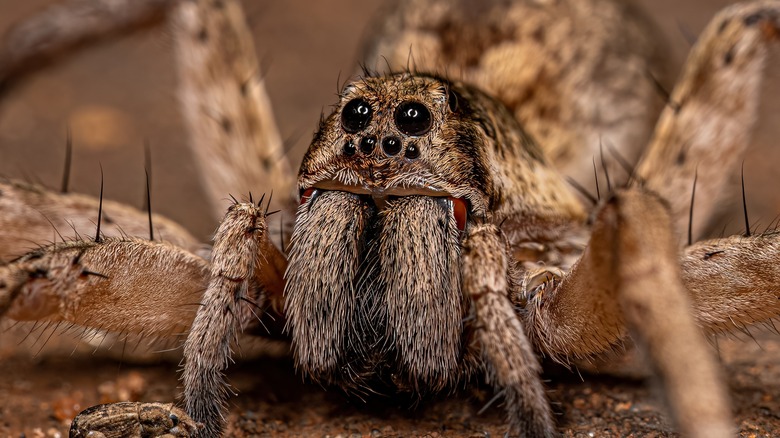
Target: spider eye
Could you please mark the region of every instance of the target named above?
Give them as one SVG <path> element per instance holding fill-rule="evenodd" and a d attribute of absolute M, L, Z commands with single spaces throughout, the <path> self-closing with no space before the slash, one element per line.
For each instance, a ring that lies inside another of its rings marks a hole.
<path fill-rule="evenodd" d="M 431 114 L 427 107 L 421 103 L 413 101 L 408 101 L 399 105 L 395 112 L 395 121 L 396 125 L 400 131 L 407 135 L 414 136 L 420 136 L 426 133 L 430 130 L 432 123 Z"/>
<path fill-rule="evenodd" d="M 169 419 L 170 419 L 174 427 L 175 427 L 179 424 L 179 420 L 178 416 L 173 413 L 170 413 L 169 415 Z"/>
<path fill-rule="evenodd" d="M 341 118 L 341 123 L 344 130 L 349 133 L 356 133 L 364 129 L 369 123 L 372 117 L 373 111 L 369 103 L 362 99 L 358 98 L 350 101 L 343 107 Z"/>

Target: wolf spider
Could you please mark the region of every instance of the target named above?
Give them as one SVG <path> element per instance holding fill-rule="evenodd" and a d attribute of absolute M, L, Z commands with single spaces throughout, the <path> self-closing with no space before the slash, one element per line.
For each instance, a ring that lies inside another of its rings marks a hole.
<path fill-rule="evenodd" d="M 117 237 L 97 231 L 94 238 L 50 243 L 0 266 L 0 312 L 10 319 L 60 321 L 105 330 L 159 336 L 188 332 L 184 347 L 184 412 L 159 403 L 92 407 L 74 421 L 71 434 L 141 434 L 154 423 L 154 434 L 216 436 L 222 432 L 228 390 L 223 376 L 239 331 L 288 338 L 296 368 L 310 379 L 360 395 L 369 392 L 427 394 L 482 376 L 505 398 L 510 436 L 554 436 L 558 434 L 540 376 L 539 354 L 565 364 L 590 359 L 632 341 L 649 358 L 680 431 L 690 436 L 729 436 L 734 432 L 727 392 L 704 335 L 771 320 L 780 313 L 775 263 L 778 244 L 775 232 L 692 242 L 714 213 L 740 161 L 758 113 L 760 81 L 769 48 L 780 36 L 780 1 L 763 1 L 732 6 L 716 16 L 700 37 L 652 132 L 655 50 L 645 37 L 652 29 L 623 4 L 606 1 L 504 2 L 478 5 L 401 1 L 377 23 L 378 35 L 366 48 L 367 66 L 384 57 L 390 74 L 365 73 L 342 88 L 334 111 L 322 120 L 294 182 L 283 154 L 238 2 L 197 0 L 170 4 L 184 112 L 212 202 L 256 186 L 283 197 L 282 208 L 294 223 L 280 229 L 272 227 L 269 197 L 230 204 L 209 251 L 174 223 L 158 217 L 151 222 L 166 241 L 138 238 L 147 218 L 130 207 L 78 195 L 64 195 L 15 181 L 2 182 L 3 256 L 67 223 L 81 231 L 86 211 L 106 211 L 125 231 Z M 585 187 L 595 155 L 605 170 L 596 200 Z M 628 172 L 622 181 L 603 159 L 603 148 Z"/>

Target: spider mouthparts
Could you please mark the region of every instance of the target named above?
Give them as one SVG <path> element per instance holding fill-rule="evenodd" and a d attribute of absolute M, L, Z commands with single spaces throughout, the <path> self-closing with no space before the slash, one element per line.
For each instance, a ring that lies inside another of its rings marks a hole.
<path fill-rule="evenodd" d="M 310 198 L 314 197 L 319 194 L 319 190 L 314 188 L 309 188 L 302 192 L 300 196 L 300 205 L 302 205 L 309 201 Z"/>
<path fill-rule="evenodd" d="M 468 217 L 468 210 L 466 202 L 463 198 L 456 198 L 449 195 L 446 199 L 447 204 L 455 219 L 457 228 L 460 232 L 465 230 Z M 389 195 L 386 193 L 382 194 L 373 194 L 369 195 L 376 207 L 380 210 L 384 209 L 388 200 L 400 196 L 398 195 Z M 317 197 L 324 190 L 319 188 L 312 187 L 303 191 L 300 195 L 300 206 Z"/>
<path fill-rule="evenodd" d="M 372 196 L 373 201 L 377 209 L 381 210 L 385 209 L 388 200 L 388 196 L 386 195 L 374 195 L 376 196 Z"/>
<path fill-rule="evenodd" d="M 458 230 L 463 231 L 465 230 L 466 223 L 468 214 L 467 213 L 467 209 L 466 202 L 461 198 L 448 197 L 447 200 L 449 207 L 453 214 L 455 219 Z"/>

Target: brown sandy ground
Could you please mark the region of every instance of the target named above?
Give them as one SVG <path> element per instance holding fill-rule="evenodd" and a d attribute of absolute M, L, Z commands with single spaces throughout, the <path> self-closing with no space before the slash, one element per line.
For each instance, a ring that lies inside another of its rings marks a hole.
<path fill-rule="evenodd" d="M 254 359 L 231 367 L 227 375 L 239 394 L 231 400 L 229 436 L 398 437 L 416 436 L 443 437 L 500 437 L 504 435 L 503 408 L 499 402 L 489 406 L 484 413 L 478 413 L 493 397 L 491 390 L 476 384 L 454 395 L 442 396 L 413 405 L 407 401 L 377 399 L 368 404 L 345 398 L 337 391 L 326 391 L 314 384 L 304 384 L 293 371 L 291 360 L 274 357 Z M 101 402 L 131 399 L 146 401 L 173 401 L 179 393 L 175 361 L 146 365 L 134 365 L 82 352 L 70 355 L 66 346 L 48 345 L 45 350 L 55 350 L 34 358 L 35 346 L 20 353 L 17 346 L 5 344 L 0 351 L 0 437 L 66 437 L 70 418 L 81 409 Z M 557 422 L 567 437 L 660 437 L 677 436 L 652 383 L 638 378 L 615 377 L 572 372 L 553 367 L 547 374 L 549 395 L 559 415 Z M 753 339 L 743 335 L 718 339 L 718 347 L 732 395 L 737 424 L 742 437 L 780 437 L 780 334 L 758 331 Z"/>

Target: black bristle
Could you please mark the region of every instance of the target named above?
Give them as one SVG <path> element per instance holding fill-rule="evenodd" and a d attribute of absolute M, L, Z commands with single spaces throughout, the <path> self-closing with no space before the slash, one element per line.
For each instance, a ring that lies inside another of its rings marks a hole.
<path fill-rule="evenodd" d="M 595 158 L 594 156 L 592 163 L 593 161 L 593 166 L 595 182 L 597 198 L 598 201 L 600 201 L 600 193 L 599 180 L 596 163 L 595 162 Z"/>
<path fill-rule="evenodd" d="M 746 200 L 746 196 L 744 178 L 744 162 L 743 160 L 741 171 L 741 179 L 742 199 L 744 216 L 745 224 L 745 237 L 750 237 L 751 235 L 749 218 L 748 217 L 748 212 Z"/>
<path fill-rule="evenodd" d="M 693 226 L 693 215 L 694 209 L 695 195 L 698 173 L 697 168 L 695 171 L 691 197 L 689 213 L 688 236 L 688 246 L 692 245 L 693 241 L 693 236 L 692 232 Z"/>
<path fill-rule="evenodd" d="M 99 206 L 96 235 L 94 241 L 97 243 L 101 243 L 102 239 L 100 234 L 102 218 L 103 193 L 104 187 L 104 177 L 103 172 L 102 165 L 100 165 L 101 179 L 100 185 Z"/>
<path fill-rule="evenodd" d="M 271 190 L 269 197 L 268 203 L 266 205 L 264 213 L 267 217 L 268 215 L 268 211 L 272 201 L 273 194 L 273 190 Z"/>
<path fill-rule="evenodd" d="M 150 237 L 150 241 L 154 241 L 154 236 L 152 214 L 151 200 L 150 187 L 150 176 L 149 172 L 145 170 L 146 180 L 146 201 L 148 208 L 147 207 L 148 222 Z"/>
<path fill-rule="evenodd" d="M 69 181 L 71 169 L 72 153 L 72 132 L 70 127 L 68 124 L 66 132 L 66 151 L 64 167 L 62 182 L 61 187 L 61 193 L 68 193 L 69 187 Z"/>

